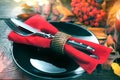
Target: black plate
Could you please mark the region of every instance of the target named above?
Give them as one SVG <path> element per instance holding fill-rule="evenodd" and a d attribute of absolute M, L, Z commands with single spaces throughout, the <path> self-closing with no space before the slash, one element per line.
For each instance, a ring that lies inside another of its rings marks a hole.
<path fill-rule="evenodd" d="M 67 55 L 63 55 L 55 52 L 50 49 L 45 49 L 32 46 L 26 45 L 15 43 L 13 43 L 13 58 L 18 67 L 28 74 L 35 77 L 40 78 L 50 79 L 59 78 L 69 78 L 77 76 L 81 76 L 85 71 L 78 65 L 69 57 Z M 61 31 L 69 34 L 77 38 L 83 39 L 94 42 L 99 43 L 96 37 L 88 30 L 78 25 L 76 25 L 72 23 L 56 22 L 51 22 L 51 24 L 52 24 Z"/>

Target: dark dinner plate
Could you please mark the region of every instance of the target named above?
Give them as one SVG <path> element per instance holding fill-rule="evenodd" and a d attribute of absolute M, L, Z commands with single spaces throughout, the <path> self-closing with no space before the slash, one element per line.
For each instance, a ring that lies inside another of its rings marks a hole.
<path fill-rule="evenodd" d="M 84 69 L 74 62 L 69 56 L 61 54 L 55 52 L 50 49 L 46 48 L 41 48 L 33 46 L 28 45 L 20 44 L 14 42 L 13 45 L 13 58 L 18 67 L 25 72 L 30 75 L 37 78 L 50 79 L 57 79 L 74 78 L 80 76 L 85 72 Z M 93 33 L 92 33 L 88 30 L 78 25 L 72 23 L 60 22 L 51 22 L 52 26 L 53 25 L 61 31 L 69 34 L 77 38 L 83 39 L 86 40 L 97 43 L 99 43 L 97 39 L 94 35 Z"/>

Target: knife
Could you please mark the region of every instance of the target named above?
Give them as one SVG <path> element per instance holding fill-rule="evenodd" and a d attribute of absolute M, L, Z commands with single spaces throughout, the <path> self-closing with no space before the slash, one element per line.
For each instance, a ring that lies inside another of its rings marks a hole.
<path fill-rule="evenodd" d="M 54 36 L 53 35 L 42 32 L 41 32 L 34 28 L 28 25 L 21 21 L 14 18 L 9 19 L 11 20 L 11 22 L 18 26 L 20 26 L 20 27 L 29 31 L 33 33 L 39 33 L 40 36 L 47 38 L 53 38 Z M 78 49 L 80 49 L 90 51 L 95 51 L 95 49 L 87 45 L 82 43 L 76 42 L 73 40 L 68 40 L 67 43 Z"/>

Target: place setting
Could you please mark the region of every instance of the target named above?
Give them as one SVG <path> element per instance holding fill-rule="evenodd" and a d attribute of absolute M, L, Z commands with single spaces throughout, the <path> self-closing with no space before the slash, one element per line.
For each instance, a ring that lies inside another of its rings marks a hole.
<path fill-rule="evenodd" d="M 108 28 L 108 26 L 112 24 L 110 20 L 105 21 L 106 19 L 106 13 L 108 16 L 108 18 L 112 18 L 110 16 L 109 10 L 108 13 L 104 10 L 104 6 L 102 6 L 105 2 L 104 0 L 100 1 L 96 0 L 91 2 L 90 0 L 81 0 L 81 2 L 80 2 L 76 0 L 75 1 L 71 0 L 70 1 L 64 0 L 66 1 L 60 0 L 46 0 L 42 2 L 34 0 L 33 1 L 15 0 L 14 1 L 18 4 L 20 5 L 16 7 L 21 7 L 22 13 L 17 13 L 16 17 L 4 18 L 0 18 L 5 24 L 9 29 L 9 32 L 7 36 L 7 40 L 11 42 L 12 51 L 11 56 L 16 67 L 15 69 L 19 69 L 23 74 L 25 76 L 33 80 L 74 80 L 93 78 L 91 77 L 96 78 L 96 74 L 101 75 L 101 77 L 105 77 L 100 73 L 104 73 L 107 75 L 115 75 L 119 76 L 119 71 L 117 74 L 117 70 L 115 66 L 117 66 L 118 65 L 120 56 L 119 55 L 119 44 L 116 44 L 119 42 L 119 27 L 114 28 L 118 28 L 115 33 L 112 27 Z M 116 25 L 120 26 L 119 25 L 119 22 L 114 24 Z M 118 11 L 118 15 L 117 19 L 119 17 L 119 13 Z M 111 74 L 107 73 L 108 72 L 110 72 L 111 70 Z M 119 77 L 114 76 L 117 78 Z"/>

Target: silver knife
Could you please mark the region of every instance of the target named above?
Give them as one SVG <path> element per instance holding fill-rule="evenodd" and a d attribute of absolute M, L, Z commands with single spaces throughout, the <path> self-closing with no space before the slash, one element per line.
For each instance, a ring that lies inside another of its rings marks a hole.
<path fill-rule="evenodd" d="M 41 36 L 47 38 L 53 38 L 54 36 L 50 34 L 49 34 L 39 31 L 36 29 L 28 25 L 23 22 L 21 22 L 21 21 L 14 18 L 11 18 L 11 20 L 15 25 L 20 26 L 20 27 L 29 31 L 35 34 L 37 34 L 37 33 Z M 69 40 L 66 42 L 76 48 L 90 51 L 95 51 L 95 49 L 87 45 L 82 43 L 76 42 L 73 40 Z"/>

